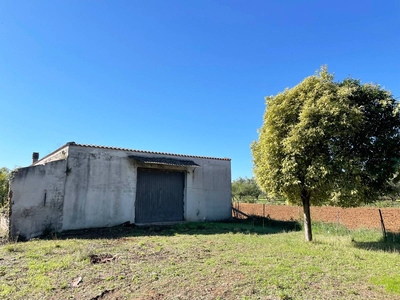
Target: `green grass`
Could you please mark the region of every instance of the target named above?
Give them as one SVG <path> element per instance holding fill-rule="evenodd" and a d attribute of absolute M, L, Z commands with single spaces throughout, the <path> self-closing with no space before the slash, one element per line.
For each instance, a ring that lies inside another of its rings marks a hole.
<path fill-rule="evenodd" d="M 165 227 L 132 228 L 120 227 L 98 230 L 88 230 L 65 233 L 45 240 L 34 240 L 22 243 L 10 243 L 0 247 L 0 299 L 91 299 L 102 295 L 108 299 L 348 299 L 400 299 L 400 279 L 399 236 L 394 234 L 383 242 L 381 232 L 364 230 L 350 231 L 335 224 L 313 224 L 314 239 L 312 243 L 305 243 L 300 224 L 293 222 L 280 222 L 257 218 L 253 220 L 228 223 L 191 223 Z M 93 264 L 90 259 L 94 254 L 99 256 L 109 254 L 113 259 L 108 262 Z M 82 276 L 82 282 L 76 287 L 72 286 L 73 281 Z"/>
<path fill-rule="evenodd" d="M 400 206 L 400 200 L 398 199 L 396 200 L 382 200 L 378 201 L 365 205 L 366 206 L 372 207 L 389 208 L 399 208 Z"/>

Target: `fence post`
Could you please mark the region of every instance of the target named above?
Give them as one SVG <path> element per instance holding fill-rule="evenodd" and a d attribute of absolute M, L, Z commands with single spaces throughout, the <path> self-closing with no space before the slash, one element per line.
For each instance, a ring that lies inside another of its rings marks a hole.
<path fill-rule="evenodd" d="M 382 215 L 381 210 L 382 209 L 378 209 L 380 215 L 380 219 L 382 231 L 383 233 L 384 241 L 386 241 L 387 237 L 386 231 Z"/>
<path fill-rule="evenodd" d="M 265 214 L 265 203 L 263 203 L 263 228 L 264 228 Z"/>

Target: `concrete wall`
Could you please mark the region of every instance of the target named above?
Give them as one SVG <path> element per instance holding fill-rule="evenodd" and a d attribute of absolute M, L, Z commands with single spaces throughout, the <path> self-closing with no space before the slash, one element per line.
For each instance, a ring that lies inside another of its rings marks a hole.
<path fill-rule="evenodd" d="M 189 221 L 196 221 L 219 220 L 231 218 L 231 168 L 230 161 L 228 160 L 205 159 L 193 158 L 192 160 L 201 166 L 189 172 L 187 178 L 187 187 L 186 220 Z"/>
<path fill-rule="evenodd" d="M 134 203 L 136 188 L 136 174 L 135 169 L 130 163 L 126 153 L 122 151 L 93 148 L 70 146 L 68 161 L 69 174 L 66 183 L 66 194 L 64 202 L 63 215 L 64 215 L 62 230 L 85 228 L 114 226 L 128 221 L 134 223 Z"/>
<path fill-rule="evenodd" d="M 61 160 L 42 165 L 23 168 L 18 169 L 13 175 L 10 183 L 12 194 L 11 202 L 10 233 L 12 237 L 18 236 L 22 239 L 28 239 L 35 236 L 41 235 L 47 231 L 57 231 L 61 229 L 62 221 L 62 212 L 64 196 L 64 189 L 66 177 L 66 160 Z"/>

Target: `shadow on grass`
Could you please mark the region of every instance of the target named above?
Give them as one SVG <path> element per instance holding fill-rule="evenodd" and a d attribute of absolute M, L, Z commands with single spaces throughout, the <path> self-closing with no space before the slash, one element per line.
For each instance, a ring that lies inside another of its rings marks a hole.
<path fill-rule="evenodd" d="M 386 238 L 382 237 L 380 240 L 376 241 L 369 241 L 365 242 L 361 241 L 352 241 L 353 245 L 357 248 L 369 250 L 379 251 L 392 252 L 400 252 L 400 233 L 396 233 L 388 232 Z"/>
<path fill-rule="evenodd" d="M 302 230 L 300 224 L 294 221 L 279 221 L 267 218 L 257 217 L 252 217 L 247 219 L 239 219 L 233 218 L 229 221 L 217 222 L 191 222 L 172 225 L 160 225 L 138 226 L 131 224 L 123 224 L 119 226 L 104 228 L 86 229 L 66 231 L 58 233 L 53 233 L 39 238 L 41 239 L 115 239 L 123 237 L 142 236 L 172 236 L 180 234 L 195 235 L 208 235 L 230 233 L 239 233 L 263 235 Z"/>

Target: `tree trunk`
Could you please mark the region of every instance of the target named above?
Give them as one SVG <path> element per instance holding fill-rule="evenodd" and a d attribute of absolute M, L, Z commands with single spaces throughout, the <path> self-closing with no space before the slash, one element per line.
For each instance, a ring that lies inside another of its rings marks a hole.
<path fill-rule="evenodd" d="M 302 195 L 303 210 L 304 224 L 305 240 L 309 242 L 312 241 L 312 231 L 311 224 L 310 205 L 310 194 L 303 190 Z"/>

